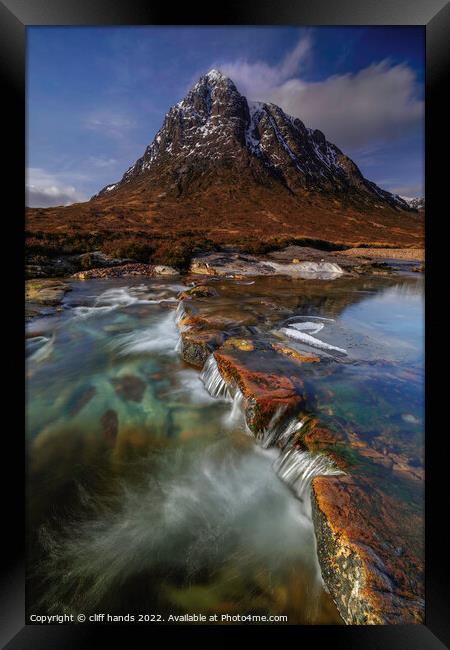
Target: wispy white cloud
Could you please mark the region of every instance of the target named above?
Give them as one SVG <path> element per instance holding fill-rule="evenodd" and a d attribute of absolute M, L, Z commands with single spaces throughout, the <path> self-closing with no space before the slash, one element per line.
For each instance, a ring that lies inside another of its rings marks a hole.
<path fill-rule="evenodd" d="M 82 192 L 78 190 L 71 184 L 67 182 L 67 173 L 51 173 L 41 168 L 28 168 L 26 171 L 26 205 L 30 207 L 48 207 L 66 205 L 86 200 L 88 197 Z"/>
<path fill-rule="evenodd" d="M 90 156 L 88 159 L 88 164 L 94 167 L 99 168 L 111 168 L 116 166 L 121 163 L 115 158 L 109 157 L 102 157 Z"/>
<path fill-rule="evenodd" d="M 250 62 L 244 59 L 239 59 L 233 62 L 225 62 L 211 67 L 217 67 L 234 81 L 241 93 L 245 95 L 250 99 L 264 101 L 270 101 L 275 90 L 285 82 L 298 74 L 301 64 L 305 64 L 311 54 L 312 40 L 309 33 L 301 36 L 295 46 L 278 64 L 272 65 L 262 61 Z"/>
<path fill-rule="evenodd" d="M 89 130 L 95 131 L 115 139 L 121 139 L 127 137 L 130 131 L 137 126 L 135 119 L 128 114 L 109 110 L 100 110 L 86 116 L 84 120 L 84 126 Z"/>
<path fill-rule="evenodd" d="M 418 85 L 415 73 L 407 64 L 393 64 L 388 59 L 375 63 L 357 72 L 335 75 L 318 82 L 305 81 L 302 66 L 313 57 L 313 45 L 311 34 L 301 37 L 296 45 L 281 62 L 273 65 L 260 61 L 251 62 L 239 60 L 214 64 L 235 82 L 239 90 L 250 99 L 278 104 L 288 113 L 301 119 L 308 126 L 322 130 L 329 139 L 345 150 L 356 150 L 376 143 L 387 142 L 402 137 L 420 124 L 423 119 L 424 104 L 418 95 Z"/>

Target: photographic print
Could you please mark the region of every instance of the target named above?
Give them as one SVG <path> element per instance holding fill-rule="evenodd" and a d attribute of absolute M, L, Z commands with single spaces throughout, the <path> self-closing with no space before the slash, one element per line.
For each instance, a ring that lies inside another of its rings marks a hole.
<path fill-rule="evenodd" d="M 135 26 L 27 27 L 26 128 L 26 614 L 28 623 L 135 623 L 213 625 L 391 625 L 424 622 L 424 217 L 424 27 Z"/>

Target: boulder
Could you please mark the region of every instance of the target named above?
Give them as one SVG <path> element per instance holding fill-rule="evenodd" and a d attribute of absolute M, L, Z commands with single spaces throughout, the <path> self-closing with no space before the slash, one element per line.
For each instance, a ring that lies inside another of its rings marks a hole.
<path fill-rule="evenodd" d="M 181 333 L 181 355 L 184 361 L 197 367 L 202 368 L 208 357 L 214 350 L 222 345 L 225 339 L 225 333 L 219 330 L 207 329 L 204 330 L 192 328 L 185 330 Z"/>
<path fill-rule="evenodd" d="M 172 267 L 163 265 L 157 265 L 154 267 L 154 271 L 155 275 L 160 276 L 177 276 L 179 275 L 179 271 Z"/>
<path fill-rule="evenodd" d="M 199 298 L 208 297 L 214 297 L 218 296 L 218 292 L 214 288 L 207 285 L 198 285 L 186 290 L 179 295 L 179 299 Z"/>

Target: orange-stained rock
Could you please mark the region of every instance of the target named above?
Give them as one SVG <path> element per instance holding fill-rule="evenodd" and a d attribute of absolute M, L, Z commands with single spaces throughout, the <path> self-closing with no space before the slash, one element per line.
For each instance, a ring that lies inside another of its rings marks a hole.
<path fill-rule="evenodd" d="M 306 402 L 305 387 L 303 382 L 298 373 L 298 365 L 279 355 L 268 346 L 254 344 L 253 350 L 248 350 L 225 345 L 214 353 L 215 358 L 221 375 L 228 384 L 238 386 L 245 398 L 245 409 L 247 424 L 255 433 L 266 428 L 275 414 L 281 409 L 285 412 L 298 410 Z"/>
<path fill-rule="evenodd" d="M 318 362 L 320 361 L 320 357 L 306 353 L 302 353 L 292 348 L 287 346 L 280 343 L 271 343 L 272 347 L 277 353 L 283 354 L 300 363 Z"/>
<path fill-rule="evenodd" d="M 208 297 L 215 297 L 219 295 L 215 288 L 207 285 L 197 285 L 180 293 L 178 297 L 180 299 L 186 299 Z"/>
<path fill-rule="evenodd" d="M 249 339 L 239 338 L 235 337 L 231 337 L 226 340 L 223 347 L 225 348 L 232 348 L 248 352 L 253 350 L 254 348 L 253 342 Z"/>
<path fill-rule="evenodd" d="M 186 362 L 201 368 L 212 351 L 221 345 L 225 341 L 225 336 L 223 332 L 219 330 L 203 330 L 194 328 L 185 330 L 181 334 L 181 356 Z"/>
<path fill-rule="evenodd" d="M 424 580 L 423 513 L 421 509 L 380 488 L 380 482 L 354 472 L 350 475 L 335 477 L 315 477 L 312 484 L 312 512 L 317 541 L 318 554 L 324 580 L 344 620 L 349 624 L 373 624 L 424 623 Z"/>

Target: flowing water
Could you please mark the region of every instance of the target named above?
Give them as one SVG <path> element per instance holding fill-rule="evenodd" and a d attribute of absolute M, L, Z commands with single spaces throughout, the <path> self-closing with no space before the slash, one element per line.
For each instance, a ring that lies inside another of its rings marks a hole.
<path fill-rule="evenodd" d="M 182 314 L 176 298 L 184 283 L 134 278 L 74 282 L 59 313 L 31 321 L 27 335 L 27 430 L 28 578 L 27 605 L 30 613 L 97 612 L 179 615 L 184 613 L 286 615 L 288 623 L 341 623 L 339 615 L 323 583 L 317 558 L 309 494 L 311 477 L 337 473 L 327 456 L 292 450 L 288 441 L 303 422 L 283 420 L 282 415 L 255 439 L 244 422 L 241 392 L 228 390 L 210 357 L 202 373 L 181 361 L 177 320 Z M 203 308 L 235 319 L 237 308 L 252 321 L 247 330 L 255 336 L 283 339 L 294 348 L 319 354 L 323 361 L 301 369 L 311 387 L 314 408 L 324 419 L 350 428 L 376 448 L 389 447 L 423 465 L 423 279 L 400 274 L 389 278 L 338 278 L 333 281 L 257 279 L 251 283 L 228 279 L 215 282 L 219 296 L 203 302 Z M 393 479 L 393 489 L 403 495 L 404 485 Z"/>

